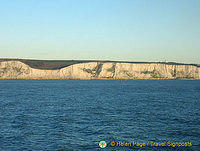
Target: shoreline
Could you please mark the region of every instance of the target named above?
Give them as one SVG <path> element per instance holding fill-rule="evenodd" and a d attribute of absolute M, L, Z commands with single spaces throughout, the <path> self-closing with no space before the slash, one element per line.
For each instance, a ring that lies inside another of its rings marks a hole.
<path fill-rule="evenodd" d="M 192 79 L 184 78 L 148 78 L 150 79 L 146 78 L 147 79 L 142 78 L 138 78 L 130 79 L 126 78 L 116 79 L 112 78 L 114 79 L 110 78 L 87 78 L 83 79 L 77 78 L 0 78 L 0 80 L 200 80 L 200 78 L 198 79 L 194 79 L 190 78 Z"/>

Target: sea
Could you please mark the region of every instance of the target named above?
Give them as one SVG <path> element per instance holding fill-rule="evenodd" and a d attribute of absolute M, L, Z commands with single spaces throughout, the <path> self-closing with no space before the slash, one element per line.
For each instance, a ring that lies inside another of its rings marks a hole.
<path fill-rule="evenodd" d="M 36 151 L 94 151 L 136 151 L 141 150 L 156 151 L 183 150 L 200 151 L 200 80 L 0 80 L 0 151 L 27 151 L 31 150 Z"/>

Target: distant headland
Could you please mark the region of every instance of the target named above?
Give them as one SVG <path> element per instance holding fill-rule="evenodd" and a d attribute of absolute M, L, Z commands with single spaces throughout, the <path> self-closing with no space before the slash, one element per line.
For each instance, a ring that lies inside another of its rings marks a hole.
<path fill-rule="evenodd" d="M 188 64 L 172 62 L 140 62 L 118 61 L 96 60 L 43 60 L 21 59 L 16 59 L 0 58 L 0 79 L 200 79 L 200 65 L 196 64 Z"/>

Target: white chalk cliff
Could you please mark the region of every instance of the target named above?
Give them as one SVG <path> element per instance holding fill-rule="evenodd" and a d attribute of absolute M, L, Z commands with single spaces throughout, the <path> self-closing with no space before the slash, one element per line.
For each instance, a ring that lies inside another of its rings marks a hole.
<path fill-rule="evenodd" d="M 128 63 L 106 62 L 96 62 L 82 63 L 71 65 L 67 67 L 55 70 L 45 70 L 32 68 L 26 64 L 19 61 L 4 61 L 0 63 L 0 79 L 200 79 L 200 67 L 193 65 L 173 65 L 157 63 Z"/>

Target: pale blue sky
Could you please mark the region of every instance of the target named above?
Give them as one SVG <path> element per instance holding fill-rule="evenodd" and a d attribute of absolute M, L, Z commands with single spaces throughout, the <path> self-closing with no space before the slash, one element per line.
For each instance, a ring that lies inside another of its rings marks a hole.
<path fill-rule="evenodd" d="M 166 60 L 170 61 L 190 63 L 200 63 L 200 0 L 0 0 L 0 57 L 13 58 L 53 59 L 87 59 L 110 60 L 148 61 L 162 61 Z"/>

